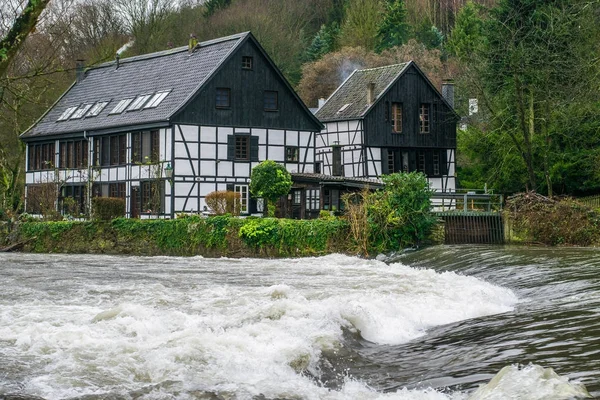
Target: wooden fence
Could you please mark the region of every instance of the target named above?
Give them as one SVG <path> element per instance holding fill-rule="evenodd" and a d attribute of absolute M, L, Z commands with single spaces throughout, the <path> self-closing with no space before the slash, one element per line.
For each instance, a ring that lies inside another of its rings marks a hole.
<path fill-rule="evenodd" d="M 600 195 L 596 195 L 592 196 L 589 196 L 575 199 L 579 202 L 583 204 L 592 208 L 600 208 Z"/>

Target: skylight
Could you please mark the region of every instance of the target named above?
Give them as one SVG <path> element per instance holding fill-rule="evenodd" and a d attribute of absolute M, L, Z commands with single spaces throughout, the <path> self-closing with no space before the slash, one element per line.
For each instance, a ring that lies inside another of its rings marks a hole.
<path fill-rule="evenodd" d="M 57 120 L 58 121 L 63 121 L 68 119 L 78 107 L 79 106 L 73 106 L 75 107 L 70 107 L 65 110 L 59 117 Z"/>
<path fill-rule="evenodd" d="M 344 105 L 337 111 L 337 113 L 341 113 L 347 109 L 352 103 L 348 103 Z"/>
<path fill-rule="evenodd" d="M 113 109 L 109 114 L 118 114 L 122 113 L 133 100 L 131 97 L 130 99 L 126 99 L 119 101 L 119 102 Z"/>
<path fill-rule="evenodd" d="M 86 116 L 87 117 L 91 117 L 96 116 L 105 108 L 108 103 L 109 102 L 98 102 L 93 105 L 93 106 L 89 111 Z"/>
<path fill-rule="evenodd" d="M 152 96 L 152 97 L 144 107 L 145 109 L 150 108 L 154 108 L 158 106 L 166 97 L 169 93 L 169 91 L 165 91 L 161 92 L 158 92 Z"/>
<path fill-rule="evenodd" d="M 127 111 L 140 110 L 146 102 L 152 95 L 148 94 L 149 95 L 141 95 L 135 98 L 135 99 L 127 109 Z"/>
<path fill-rule="evenodd" d="M 92 104 L 84 104 L 75 111 L 71 117 L 71 119 L 78 119 L 82 118 L 85 114 L 92 106 Z"/>

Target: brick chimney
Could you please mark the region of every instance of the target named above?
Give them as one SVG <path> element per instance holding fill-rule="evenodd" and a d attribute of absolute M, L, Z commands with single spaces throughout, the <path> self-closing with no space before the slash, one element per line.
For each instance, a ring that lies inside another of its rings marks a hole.
<path fill-rule="evenodd" d="M 444 98 L 453 109 L 454 107 L 454 80 L 450 79 L 444 79 L 442 83 L 442 95 Z"/>
<path fill-rule="evenodd" d="M 76 72 L 76 80 L 78 83 L 82 81 L 84 79 L 85 75 L 85 70 L 84 72 L 85 66 L 85 61 L 81 59 L 77 59 L 76 62 L 75 68 Z"/>
<path fill-rule="evenodd" d="M 367 85 L 367 105 L 369 106 L 373 104 L 375 99 L 375 83 L 373 82 L 369 82 Z"/>
<path fill-rule="evenodd" d="M 324 98 L 319 98 L 318 101 L 318 109 L 321 109 L 325 103 L 326 99 Z"/>

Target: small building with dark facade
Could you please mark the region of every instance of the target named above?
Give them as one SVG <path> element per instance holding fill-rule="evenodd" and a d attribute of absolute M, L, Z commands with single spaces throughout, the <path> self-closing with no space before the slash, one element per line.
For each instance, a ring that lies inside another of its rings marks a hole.
<path fill-rule="evenodd" d="M 362 178 L 377 179 L 383 174 L 418 171 L 425 173 L 433 189 L 440 192 L 451 192 L 455 190 L 455 177 L 456 125 L 459 118 L 453 109 L 451 95 L 446 100 L 413 61 L 378 68 L 355 70 L 329 98 L 315 114 L 326 127 L 316 136 L 315 155 L 318 170 L 321 174 L 351 178 Z M 442 90 L 452 95 L 453 86 L 445 86 Z"/>
<path fill-rule="evenodd" d="M 216 190 L 231 190 L 240 194 L 242 215 L 257 212 L 256 203 L 249 194 L 249 180 L 252 167 L 267 159 L 276 161 L 295 173 L 315 173 L 314 142 L 323 125 L 307 108 L 251 33 L 244 33 L 169 50 L 115 61 L 79 71 L 77 80 L 39 120 L 20 137 L 27 144 L 26 208 L 29 213 L 38 213 L 42 198 L 54 189 L 58 209 L 64 208 L 67 199 L 83 212 L 90 196 L 120 197 L 125 199 L 127 217 L 172 217 L 181 212 L 200 212 L 206 207 L 205 196 Z"/>

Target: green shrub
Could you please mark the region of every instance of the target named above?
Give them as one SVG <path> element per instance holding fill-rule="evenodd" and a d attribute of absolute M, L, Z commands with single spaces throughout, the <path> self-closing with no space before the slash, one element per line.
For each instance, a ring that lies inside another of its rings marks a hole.
<path fill-rule="evenodd" d="M 96 197 L 92 199 L 92 215 L 94 219 L 98 220 L 109 221 L 121 217 L 125 216 L 125 200 L 121 198 L 103 197 Z"/>
<path fill-rule="evenodd" d="M 267 213 L 269 217 L 275 217 L 276 202 L 280 197 L 288 194 L 292 186 L 291 174 L 286 169 L 283 165 L 279 164 L 272 160 L 265 160 L 253 168 L 251 173 L 250 190 L 251 194 L 256 198 L 264 198 L 267 202 Z"/>
<path fill-rule="evenodd" d="M 346 204 L 346 213 L 351 229 L 351 236 L 359 253 L 367 254 L 375 252 L 386 252 L 399 249 L 418 244 L 427 237 L 437 222 L 437 218 L 431 213 L 431 191 L 426 177 L 421 173 L 398 173 L 382 176 L 385 186 L 380 190 L 373 192 L 366 191 L 343 197 Z"/>

